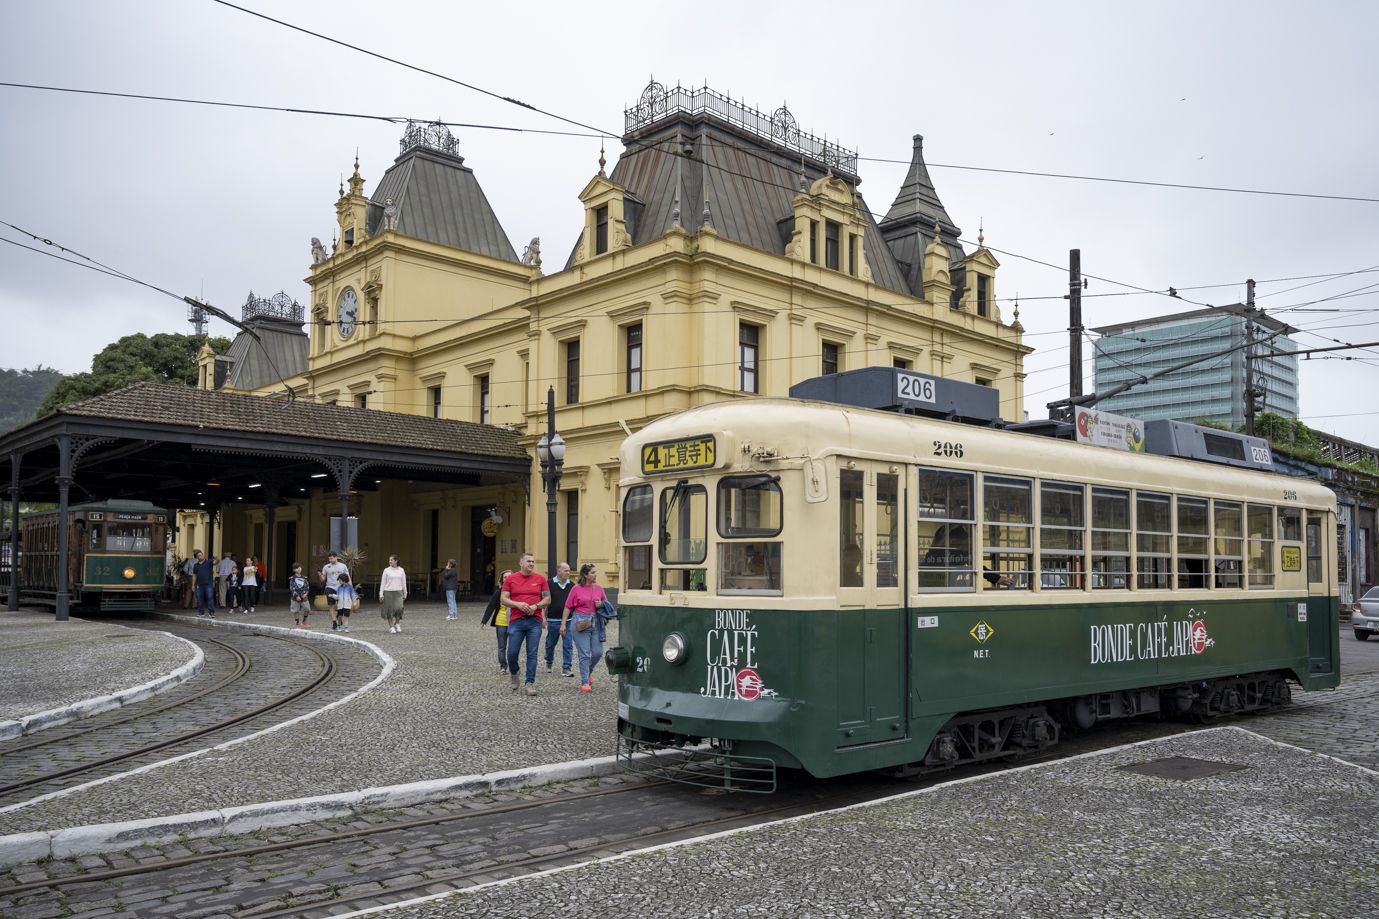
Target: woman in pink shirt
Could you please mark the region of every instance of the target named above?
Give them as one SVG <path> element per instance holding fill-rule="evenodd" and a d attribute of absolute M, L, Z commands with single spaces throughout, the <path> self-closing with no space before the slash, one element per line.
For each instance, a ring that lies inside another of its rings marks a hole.
<path fill-rule="evenodd" d="M 400 567 L 398 557 L 390 554 L 388 567 L 383 570 L 379 586 L 379 599 L 382 604 L 381 617 L 390 624 L 389 633 L 400 633 L 404 608 L 404 602 L 407 595 L 407 583 L 405 570 Z"/>
<path fill-rule="evenodd" d="M 581 566 L 577 583 L 571 589 L 565 604 L 560 630 L 562 637 L 570 626 L 574 628 L 573 639 L 578 651 L 581 682 L 579 689 L 581 693 L 592 693 L 593 668 L 603 652 L 595 619 L 598 608 L 606 598 L 603 588 L 597 584 L 597 570 L 595 564 L 587 563 Z"/>

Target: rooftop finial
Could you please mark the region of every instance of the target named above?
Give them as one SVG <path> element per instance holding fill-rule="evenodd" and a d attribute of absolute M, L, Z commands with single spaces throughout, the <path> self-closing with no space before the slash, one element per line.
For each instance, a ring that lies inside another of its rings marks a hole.
<path fill-rule="evenodd" d="M 605 153 L 605 147 L 603 138 L 601 136 L 600 143 L 600 156 L 598 161 L 599 165 L 599 170 L 598 174 L 601 178 L 606 176 L 605 169 L 606 164 Z"/>
<path fill-rule="evenodd" d="M 705 195 L 702 213 L 702 224 L 705 226 L 712 227 L 712 217 L 709 196 Z"/>
<path fill-rule="evenodd" d="M 343 175 L 343 173 L 340 174 L 339 191 L 339 196 L 343 197 L 345 193 Z"/>
<path fill-rule="evenodd" d="M 979 247 L 984 246 L 984 218 L 979 218 L 979 230 L 978 241 Z"/>

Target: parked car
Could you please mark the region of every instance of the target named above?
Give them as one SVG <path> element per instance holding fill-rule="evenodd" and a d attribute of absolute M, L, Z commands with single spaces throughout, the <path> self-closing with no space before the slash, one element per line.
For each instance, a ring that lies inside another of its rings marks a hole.
<path fill-rule="evenodd" d="M 1352 609 L 1351 616 L 1351 623 L 1355 638 L 1360 641 L 1365 641 L 1373 634 L 1379 631 L 1379 587 L 1373 587 L 1362 596 Z"/>

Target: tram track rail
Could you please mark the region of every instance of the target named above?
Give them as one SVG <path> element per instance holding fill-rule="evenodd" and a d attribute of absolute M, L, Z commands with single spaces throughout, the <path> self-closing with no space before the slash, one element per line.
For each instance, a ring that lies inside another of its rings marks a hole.
<path fill-rule="evenodd" d="M 458 890 L 472 881 L 500 873 L 506 878 L 555 866 L 579 864 L 595 857 L 624 853 L 652 845 L 683 840 L 774 819 L 820 812 L 893 792 L 890 788 L 860 795 L 853 789 L 806 795 L 782 802 L 768 797 L 732 796 L 732 801 L 743 806 L 730 813 L 715 813 L 667 827 L 654 822 L 613 839 L 602 838 L 563 847 L 559 852 L 500 853 L 500 865 L 484 858 L 475 864 L 428 871 L 426 877 L 351 896 L 341 896 L 318 902 L 292 904 L 276 910 L 262 911 L 263 903 L 247 896 L 245 902 L 225 907 L 228 913 L 251 909 L 256 919 L 291 916 L 306 917 L 338 913 L 342 907 L 358 908 L 370 904 L 401 902 L 425 890 L 446 885 Z M 668 786 L 684 789 L 665 782 L 649 781 L 567 793 L 537 800 L 510 803 L 430 817 L 400 821 L 158 861 L 109 870 L 29 882 L 0 889 L 0 904 L 44 890 L 60 891 L 70 887 L 120 881 L 120 890 L 134 893 L 124 882 L 138 876 L 160 876 L 158 883 L 168 883 L 162 873 L 222 861 L 227 875 L 235 862 L 244 863 L 266 855 L 290 851 L 295 864 L 317 849 L 337 853 L 343 843 L 374 837 L 462 825 L 472 821 L 528 814 L 529 818 L 544 809 L 558 810 L 570 805 Z M 414 868 L 398 866 L 398 875 L 416 873 Z"/>
<path fill-rule="evenodd" d="M 316 670 L 307 682 L 254 708 L 171 737 L 63 769 L 49 771 L 0 785 L 0 813 L 28 802 L 22 801 L 4 801 L 16 793 L 102 770 L 112 766 L 182 745 L 235 727 L 287 706 L 329 685 L 340 668 L 334 657 L 305 642 L 294 642 L 271 635 L 262 635 L 275 641 L 285 641 L 313 656 L 316 662 Z M 149 717 L 206 697 L 231 685 L 252 670 L 252 657 L 234 648 L 232 655 L 243 660 L 242 665 L 237 659 L 235 675 L 191 698 L 147 712 L 138 713 L 115 723 L 122 724 Z M 6 755 L 60 742 L 89 732 L 80 731 L 20 748 L 3 751 Z M 90 730 L 99 730 L 114 726 L 107 724 Z M 216 639 L 205 639 L 224 645 Z"/>

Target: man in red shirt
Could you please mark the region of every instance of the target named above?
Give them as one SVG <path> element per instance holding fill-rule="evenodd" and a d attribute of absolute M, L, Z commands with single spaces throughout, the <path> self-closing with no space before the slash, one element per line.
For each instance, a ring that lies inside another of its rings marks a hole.
<path fill-rule="evenodd" d="M 543 611 L 551 601 L 547 578 L 534 571 L 534 556 L 530 553 L 523 553 L 519 561 L 519 571 L 508 575 L 501 586 L 501 601 L 508 609 L 508 664 L 513 692 L 519 689 L 518 667 L 523 643 L 526 643 L 526 695 L 533 696 L 537 695 L 535 686 L 540 642 L 544 618 Z"/>

